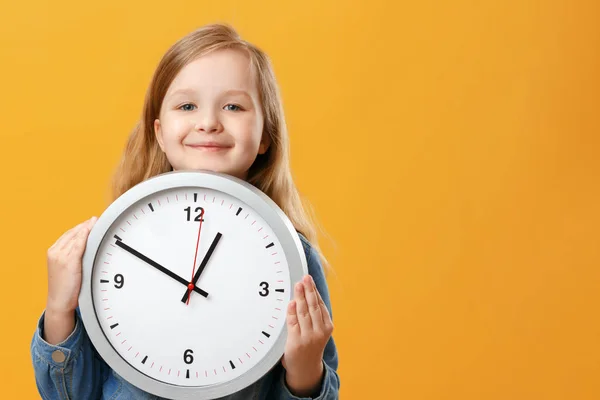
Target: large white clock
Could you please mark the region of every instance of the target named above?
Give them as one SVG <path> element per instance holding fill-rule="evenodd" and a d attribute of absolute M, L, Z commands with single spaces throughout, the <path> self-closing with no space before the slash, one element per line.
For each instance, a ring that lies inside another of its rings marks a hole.
<path fill-rule="evenodd" d="M 297 233 L 288 218 L 270 198 L 250 184 L 226 175 L 204 171 L 179 171 L 166 173 L 149 179 L 135 186 L 114 201 L 99 218 L 89 236 L 83 260 L 83 277 L 79 304 L 85 328 L 95 348 L 112 369 L 132 384 L 152 394 L 171 399 L 211 399 L 237 392 L 265 375 L 278 361 L 283 354 L 287 332 L 285 322 L 286 308 L 292 297 L 292 287 L 307 271 L 305 255 Z"/>

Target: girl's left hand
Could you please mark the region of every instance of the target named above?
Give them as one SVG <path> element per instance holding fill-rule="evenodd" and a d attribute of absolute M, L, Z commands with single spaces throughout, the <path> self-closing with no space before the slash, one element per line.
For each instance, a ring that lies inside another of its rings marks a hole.
<path fill-rule="evenodd" d="M 323 353 L 326 345 L 333 332 L 333 324 L 328 310 L 319 293 L 311 276 L 307 275 L 294 286 L 294 299 L 289 303 L 287 311 L 287 322 L 288 334 L 282 363 L 286 371 L 286 382 L 289 389 L 297 396 L 307 396 L 319 391 L 324 372 L 323 368 Z"/>

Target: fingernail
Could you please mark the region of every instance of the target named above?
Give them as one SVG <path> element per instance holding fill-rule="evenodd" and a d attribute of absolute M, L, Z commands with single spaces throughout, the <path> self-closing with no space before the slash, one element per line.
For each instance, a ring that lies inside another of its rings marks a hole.
<path fill-rule="evenodd" d="M 303 286 L 302 282 L 298 282 L 296 285 L 296 289 L 298 292 L 302 292 L 303 288 Z"/>

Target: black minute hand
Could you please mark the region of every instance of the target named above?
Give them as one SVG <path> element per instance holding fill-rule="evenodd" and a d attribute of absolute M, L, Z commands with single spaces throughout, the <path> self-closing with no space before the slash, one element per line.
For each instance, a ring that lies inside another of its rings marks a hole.
<path fill-rule="evenodd" d="M 162 266 L 136 250 L 125 244 L 124 244 L 120 238 L 116 237 L 116 245 L 152 266 L 185 286 L 188 286 L 188 282 L 176 274 Z M 194 286 L 193 290 L 205 297 L 208 297 L 208 293 L 201 289 Z"/>
<path fill-rule="evenodd" d="M 214 250 L 222 235 L 219 231 L 210 246 L 206 254 L 202 260 L 193 278 L 193 282 L 190 283 L 194 285 L 194 289 L 196 288 L 196 284 L 201 274 L 205 268 Z M 191 290 L 187 289 L 181 301 L 186 303 Z"/>

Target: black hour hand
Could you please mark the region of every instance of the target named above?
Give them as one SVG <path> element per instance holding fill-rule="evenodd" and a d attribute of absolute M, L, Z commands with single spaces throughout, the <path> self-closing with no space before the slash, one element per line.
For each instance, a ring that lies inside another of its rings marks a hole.
<path fill-rule="evenodd" d="M 222 235 L 219 231 L 210 246 L 206 254 L 202 260 L 193 278 L 192 284 L 194 285 L 194 289 L 196 288 L 196 284 L 201 274 L 205 268 Z M 182 302 L 186 303 L 188 298 L 190 294 L 189 288 L 185 293 L 181 300 Z"/>

